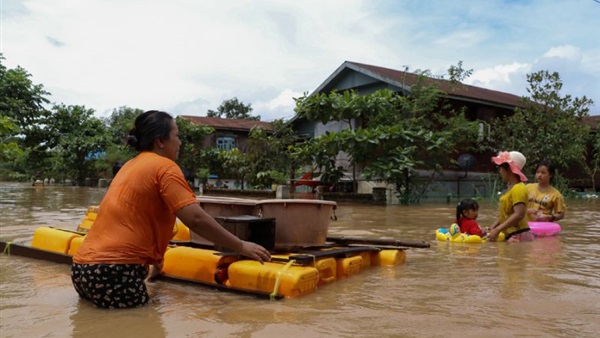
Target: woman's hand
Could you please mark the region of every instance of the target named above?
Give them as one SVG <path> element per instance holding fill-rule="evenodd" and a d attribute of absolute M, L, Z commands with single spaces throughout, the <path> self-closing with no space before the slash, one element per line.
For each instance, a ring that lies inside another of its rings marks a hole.
<path fill-rule="evenodd" d="M 528 210 L 527 208 L 527 212 L 529 219 L 537 221 L 548 221 L 550 217 L 549 216 L 546 220 L 546 215 L 545 215 L 540 211 L 537 209 L 533 208 L 529 208 Z"/>
<path fill-rule="evenodd" d="M 498 236 L 501 231 L 499 226 L 496 226 L 496 227 L 489 229 L 487 233 L 487 237 L 489 241 L 494 242 L 497 240 Z"/>
<path fill-rule="evenodd" d="M 152 281 L 157 277 L 159 276 L 163 268 L 163 262 L 162 260 L 159 262 L 149 266 L 148 274 L 145 280 L 148 281 Z"/>
<path fill-rule="evenodd" d="M 255 243 L 246 241 L 242 241 L 242 247 L 238 252 L 244 256 L 257 260 L 262 264 L 265 262 L 269 262 L 271 259 L 270 253 L 263 247 Z"/>

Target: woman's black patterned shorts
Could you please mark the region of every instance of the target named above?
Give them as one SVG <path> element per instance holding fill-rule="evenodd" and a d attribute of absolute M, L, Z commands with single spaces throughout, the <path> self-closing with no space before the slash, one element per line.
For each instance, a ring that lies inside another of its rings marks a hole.
<path fill-rule="evenodd" d="M 96 307 L 113 309 L 118 308 L 131 308 L 146 304 L 149 300 L 149 296 L 144 281 L 149 269 L 146 265 L 132 264 L 73 264 L 71 274 L 73 285 L 78 294 L 83 298 L 92 301 Z"/>

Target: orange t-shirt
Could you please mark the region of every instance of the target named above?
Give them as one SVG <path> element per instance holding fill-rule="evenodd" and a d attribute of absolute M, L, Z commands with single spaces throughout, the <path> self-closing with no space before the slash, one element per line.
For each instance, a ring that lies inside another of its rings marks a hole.
<path fill-rule="evenodd" d="M 196 202 L 196 197 L 186 181 L 180 168 L 174 161 L 152 152 L 142 152 L 123 166 L 111 183 L 109 188 L 99 207 L 97 218 L 72 260 L 79 264 L 153 264 L 162 260 L 171 236 L 176 217 L 174 213 L 184 207 Z"/>

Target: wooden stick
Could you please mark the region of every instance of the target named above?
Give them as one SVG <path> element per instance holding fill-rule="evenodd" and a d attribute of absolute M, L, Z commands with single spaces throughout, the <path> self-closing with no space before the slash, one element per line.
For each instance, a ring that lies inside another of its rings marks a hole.
<path fill-rule="evenodd" d="M 345 245 L 354 244 L 362 244 L 366 245 L 370 244 L 375 245 L 381 245 L 398 246 L 420 248 L 429 248 L 430 244 L 425 241 L 402 240 L 390 239 L 376 239 L 353 237 L 349 237 L 341 236 L 343 237 L 328 236 L 325 240 L 332 242 Z"/>

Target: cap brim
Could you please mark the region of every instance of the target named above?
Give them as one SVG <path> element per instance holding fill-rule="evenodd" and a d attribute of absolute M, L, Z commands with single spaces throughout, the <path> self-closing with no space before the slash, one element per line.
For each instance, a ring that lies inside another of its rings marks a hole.
<path fill-rule="evenodd" d="M 520 169 L 512 162 L 508 162 L 498 156 L 494 157 L 492 157 L 492 163 L 493 161 L 496 165 L 500 165 L 504 163 L 508 163 L 511 171 L 512 173 L 517 174 L 522 182 L 528 181 L 527 177 L 526 177 Z"/>
<path fill-rule="evenodd" d="M 512 173 L 517 174 L 520 178 L 521 181 L 524 182 L 528 180 L 527 178 L 517 166 L 513 163 L 509 163 L 509 167 L 510 167 Z"/>
<path fill-rule="evenodd" d="M 502 159 L 498 156 L 494 157 L 492 157 L 492 162 L 493 162 L 497 165 L 499 165 L 503 163 L 504 163 L 503 159 Z"/>

